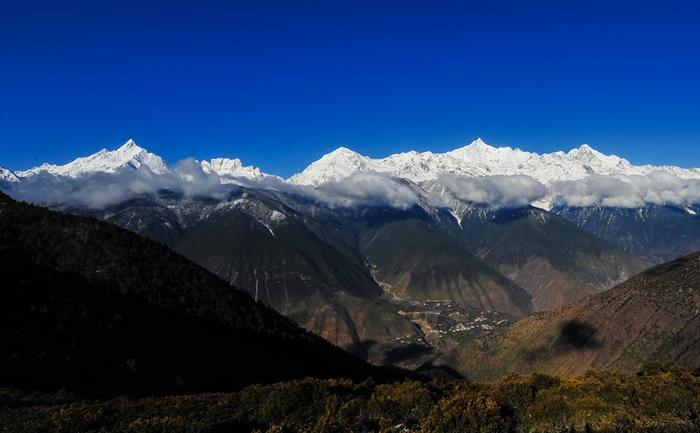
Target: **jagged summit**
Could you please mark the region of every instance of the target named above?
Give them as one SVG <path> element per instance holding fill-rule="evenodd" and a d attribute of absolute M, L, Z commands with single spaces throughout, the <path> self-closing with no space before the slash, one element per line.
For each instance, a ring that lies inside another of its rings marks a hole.
<path fill-rule="evenodd" d="M 316 186 L 329 181 L 338 180 L 348 177 L 354 173 L 375 171 L 382 172 L 387 170 L 378 164 L 378 161 L 362 155 L 348 148 L 342 146 L 323 156 L 321 158 L 310 165 L 304 171 L 293 176 L 289 179 L 289 183 L 298 184 L 312 185 Z"/>
<path fill-rule="evenodd" d="M 467 145 L 462 148 L 462 149 L 466 150 L 479 151 L 487 151 L 491 150 L 496 149 L 496 148 L 488 144 L 479 137 Z"/>
<path fill-rule="evenodd" d="M 483 159 L 484 157 L 502 152 L 511 152 L 514 150 L 509 147 L 498 148 L 488 144 L 480 138 L 477 138 L 465 146 L 447 152 L 443 155 L 448 155 L 456 158 L 479 159 Z"/>
<path fill-rule="evenodd" d="M 0 168 L 0 182 L 4 181 L 7 182 L 15 182 L 19 181 L 19 179 L 15 173 L 8 169 L 1 167 Z"/>
<path fill-rule="evenodd" d="M 237 158 L 232 159 L 226 158 L 215 158 L 208 161 L 202 161 L 201 164 L 203 170 L 208 173 L 213 172 L 224 178 L 236 178 L 259 179 L 268 176 L 257 167 L 251 166 L 244 166 L 241 160 Z"/>
<path fill-rule="evenodd" d="M 125 153 L 128 152 L 132 152 L 137 153 L 143 150 L 132 138 L 129 138 L 122 146 L 117 149 L 117 151 L 120 151 Z"/>
<path fill-rule="evenodd" d="M 77 177 L 93 173 L 113 173 L 123 169 L 138 169 L 145 166 L 154 173 L 161 174 L 168 172 L 169 168 L 163 158 L 150 152 L 137 144 L 134 138 L 130 138 L 118 148 L 111 150 L 104 148 L 89 156 L 78 158 L 64 165 L 57 165 L 45 163 L 37 167 L 17 173 L 18 177 L 29 177 L 42 173 L 46 173 L 60 176 Z M 201 161 L 202 169 L 206 172 L 216 172 L 225 183 L 237 178 L 258 179 L 270 176 L 254 166 L 244 166 L 239 158 L 214 158 L 208 161 Z M 0 167 L 0 180 L 14 181 L 20 179 L 13 173 Z"/>
<path fill-rule="evenodd" d="M 56 175 L 76 177 L 89 173 L 102 172 L 112 173 L 125 168 L 137 169 L 143 166 L 148 168 L 155 173 L 164 173 L 168 167 L 162 158 L 138 146 L 133 139 L 130 139 L 121 146 L 115 150 L 111 151 L 104 149 L 86 157 L 81 157 L 63 165 L 43 164 L 37 167 L 18 173 L 22 177 L 29 177 L 44 172 Z"/>
<path fill-rule="evenodd" d="M 333 151 L 326 155 L 324 156 L 337 155 L 358 155 L 360 154 L 346 147 L 342 146 L 340 146 Z"/>

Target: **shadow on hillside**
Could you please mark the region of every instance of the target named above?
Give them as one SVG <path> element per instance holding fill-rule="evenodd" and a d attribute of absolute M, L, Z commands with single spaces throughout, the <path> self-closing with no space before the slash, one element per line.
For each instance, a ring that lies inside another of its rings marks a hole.
<path fill-rule="evenodd" d="M 403 361 L 405 361 L 424 354 L 431 351 L 430 347 L 420 344 L 410 344 L 410 345 L 393 348 L 384 354 L 384 364 L 394 364 Z"/>
<path fill-rule="evenodd" d="M 589 323 L 575 319 L 562 323 L 560 327 L 559 334 L 550 346 L 543 345 L 524 350 L 523 357 L 528 364 L 533 365 L 546 360 L 551 357 L 569 352 L 591 349 L 600 347 L 601 343 L 596 339 L 597 329 Z"/>
<path fill-rule="evenodd" d="M 560 333 L 558 337 L 555 341 L 553 347 L 556 352 L 568 352 L 574 350 L 582 350 L 596 348 L 601 345 L 596 339 L 597 329 L 591 324 L 574 319 L 563 323 L 560 329 Z"/>
<path fill-rule="evenodd" d="M 344 349 L 359 358 L 366 361 L 369 355 L 369 351 L 372 347 L 377 345 L 378 341 L 369 339 L 371 340 L 357 341 L 349 344 L 344 347 Z"/>
<path fill-rule="evenodd" d="M 446 380 L 459 380 L 464 379 L 464 376 L 452 367 L 445 365 L 436 365 L 431 361 L 427 361 L 413 372 L 423 377 Z"/>

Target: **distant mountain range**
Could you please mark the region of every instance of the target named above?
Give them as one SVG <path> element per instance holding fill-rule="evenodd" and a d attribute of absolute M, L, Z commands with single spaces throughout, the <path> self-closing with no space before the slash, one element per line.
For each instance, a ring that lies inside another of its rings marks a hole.
<path fill-rule="evenodd" d="M 14 174 L 7 171 L 0 186 L 11 195 L 65 211 L 106 220 L 163 243 L 319 335 L 369 361 L 416 367 L 483 331 L 499 327 L 532 312 L 557 308 L 612 287 L 657 262 L 675 258 L 700 247 L 700 220 L 694 200 L 700 170 L 665 166 L 633 165 L 618 156 L 606 156 L 585 145 L 571 151 L 539 155 L 509 148 L 493 148 L 479 139 L 460 149 L 442 154 L 409 152 L 380 159 L 368 158 L 344 148 L 333 151 L 286 181 L 235 159 L 187 160 L 171 166 L 130 140 L 114 152 L 105 150 L 61 166 L 47 164 Z M 485 312 L 497 313 L 493 323 L 474 322 Z M 666 196 L 669 204 L 657 204 Z"/>
<path fill-rule="evenodd" d="M 82 157 L 63 165 L 58 165 L 45 163 L 39 166 L 19 172 L 13 177 L 9 176 L 14 174 L 5 169 L 1 173 L 10 172 L 6 179 L 13 181 L 43 173 L 64 176 L 75 177 L 97 172 L 114 173 L 122 169 L 137 169 L 141 167 L 146 167 L 155 173 L 163 173 L 170 170 L 165 161 L 159 156 L 149 152 L 136 144 L 134 140 L 130 139 L 117 149 L 112 151 L 103 149 L 96 153 L 88 156 Z M 202 161 L 201 166 L 207 172 L 214 172 L 224 177 L 243 177 L 258 178 L 266 176 L 258 168 L 243 166 L 239 159 L 217 158 L 208 161 Z"/>
<path fill-rule="evenodd" d="M 422 152 L 410 151 L 376 159 L 364 156 L 345 147 L 341 147 L 310 164 L 307 168 L 287 179 L 292 184 L 317 186 L 329 181 L 344 179 L 357 172 L 378 172 L 420 183 L 435 179 L 444 174 L 456 174 L 471 177 L 501 175 L 525 175 L 547 185 L 557 181 L 576 180 L 593 175 L 612 175 L 639 176 L 657 172 L 662 172 L 687 179 L 700 179 L 700 168 L 682 168 L 674 166 L 634 165 L 625 159 L 614 155 L 606 155 L 585 144 L 566 152 L 561 151 L 542 154 L 523 151 L 517 148 L 490 146 L 479 138 L 465 146 L 445 153 Z M 168 166 L 162 158 L 145 150 L 130 139 L 114 152 L 103 149 L 92 155 L 77 159 L 64 165 L 44 164 L 34 168 L 16 172 L 17 177 L 28 177 L 42 172 L 67 176 L 75 176 L 95 172 L 114 172 L 124 167 L 138 168 L 144 165 L 157 174 L 168 170 Z M 253 166 L 244 166 L 239 159 L 216 158 L 209 161 L 200 161 L 203 168 L 226 177 L 262 178 L 270 175 Z"/>

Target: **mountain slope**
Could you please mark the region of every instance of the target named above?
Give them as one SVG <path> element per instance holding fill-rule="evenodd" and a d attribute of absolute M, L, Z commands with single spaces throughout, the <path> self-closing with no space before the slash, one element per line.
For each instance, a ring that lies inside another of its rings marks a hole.
<path fill-rule="evenodd" d="M 385 208 L 333 209 L 303 198 L 269 191 L 245 189 L 222 201 L 163 196 L 157 199 L 141 198 L 91 214 L 161 241 L 291 318 L 307 329 L 375 364 L 395 363 L 397 358 L 390 354 L 420 347 L 420 359 L 442 344 L 426 343 L 426 334 L 447 323 L 457 331 L 469 328 L 482 310 L 501 312 L 513 317 L 520 317 L 532 311 L 529 294 L 472 255 L 458 239 L 453 238 L 435 221 L 439 219 L 454 220 L 446 211 L 417 207 L 407 210 Z M 428 327 L 409 311 L 431 309 L 437 318 L 457 310 L 464 307 L 469 314 L 441 319 Z M 418 360 L 412 357 L 402 357 L 399 366 L 414 366 Z M 450 308 L 436 301 L 457 303 Z"/>
<path fill-rule="evenodd" d="M 307 227 L 347 257 L 370 268 L 373 276 L 386 293 L 387 298 L 393 301 L 453 301 L 467 308 L 502 312 L 512 316 L 521 316 L 531 311 L 529 296 L 523 289 L 496 272 L 470 253 L 449 228 L 455 228 L 444 224 L 445 220 L 455 226 L 453 218 L 446 210 L 432 207 L 425 201 L 419 199 L 419 204 L 407 209 L 378 206 L 333 209 L 316 205 L 302 205 L 300 199 L 290 200 L 289 205 L 299 210 Z"/>
<path fill-rule="evenodd" d="M 553 213 L 532 207 L 493 209 L 485 206 L 471 205 L 457 215 L 462 230 L 477 256 L 504 275 L 523 287 L 532 295 L 534 310 L 539 311 L 560 307 L 584 297 L 610 288 L 647 268 L 650 264 L 599 239 Z"/>
<path fill-rule="evenodd" d="M 672 206 L 647 205 L 641 208 L 633 209 L 602 207 L 572 207 L 562 206 L 553 208 L 552 211 L 601 238 L 627 251 L 655 262 L 668 261 L 700 249 L 700 216 L 697 209 Z"/>
<path fill-rule="evenodd" d="M 356 349 L 371 341 L 384 342 L 413 335 L 417 332 L 411 322 L 397 314 L 393 307 L 380 301 L 382 292 L 366 270 L 351 261 L 292 217 L 288 217 L 269 228 L 261 224 L 249 214 L 237 209 L 222 207 L 188 229 L 185 235 L 175 248 L 179 252 L 225 279 L 245 288 L 254 296 L 317 334 L 346 349 Z M 376 323 L 367 322 L 366 310 L 374 310 Z M 364 351 L 355 352 L 362 356 Z"/>
<path fill-rule="evenodd" d="M 109 224 L 90 219 L 62 214 L 14 201 L 0 193 L 0 254 L 4 271 L 0 307 L 0 342 L 0 383 L 21 386 L 59 388 L 96 393 L 166 393 L 180 391 L 231 389 L 246 384 L 312 376 L 326 377 L 379 375 L 383 373 L 298 327 L 294 323 L 161 245 Z"/>
<path fill-rule="evenodd" d="M 383 292 L 371 277 L 362 260 L 342 252 L 307 228 L 300 215 L 272 194 L 251 190 L 240 190 L 226 200 L 193 199 L 164 195 L 156 199 L 144 197 L 99 211 L 89 212 L 94 216 L 111 222 L 165 244 L 229 282 L 250 293 L 253 298 L 273 307 L 309 330 L 358 355 L 378 363 L 382 362 L 381 354 L 367 353 L 368 346 L 378 343 L 394 342 L 404 338 L 417 338 L 421 335 L 411 321 L 399 315 L 396 308 L 380 299 Z"/>
<path fill-rule="evenodd" d="M 465 343 L 457 347 L 448 358 L 448 362 L 468 377 L 487 380 L 513 373 L 530 373 L 535 371 L 558 375 L 581 374 L 591 368 L 628 372 L 636 371 L 645 361 L 676 362 L 694 369 L 700 368 L 700 253 L 695 253 L 678 260 L 654 267 L 608 291 L 585 298 L 575 303 L 557 310 L 535 314 L 518 321 L 501 332 Z"/>
<path fill-rule="evenodd" d="M 530 297 L 524 290 L 487 266 L 471 254 L 458 242 L 448 236 L 423 209 L 416 207 L 406 211 L 386 209 L 366 209 L 358 215 L 359 249 L 368 259 L 373 267 L 376 279 L 382 283 L 386 291 L 399 298 L 418 300 L 450 300 L 465 306 L 497 311 L 519 317 L 532 311 Z"/>

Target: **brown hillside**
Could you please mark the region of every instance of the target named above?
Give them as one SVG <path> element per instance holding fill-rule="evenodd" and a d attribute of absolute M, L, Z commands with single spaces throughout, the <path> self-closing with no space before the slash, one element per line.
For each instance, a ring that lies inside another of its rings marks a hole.
<path fill-rule="evenodd" d="M 468 377 L 478 380 L 486 380 L 512 373 L 541 372 L 562 375 L 580 374 L 592 368 L 629 372 L 638 369 L 645 361 L 676 362 L 694 369 L 700 367 L 700 253 L 695 253 L 680 259 L 654 267 L 603 293 L 587 297 L 575 303 L 557 310 L 539 313 L 526 317 L 498 333 L 464 343 L 456 348 L 447 358 L 448 362 Z"/>

